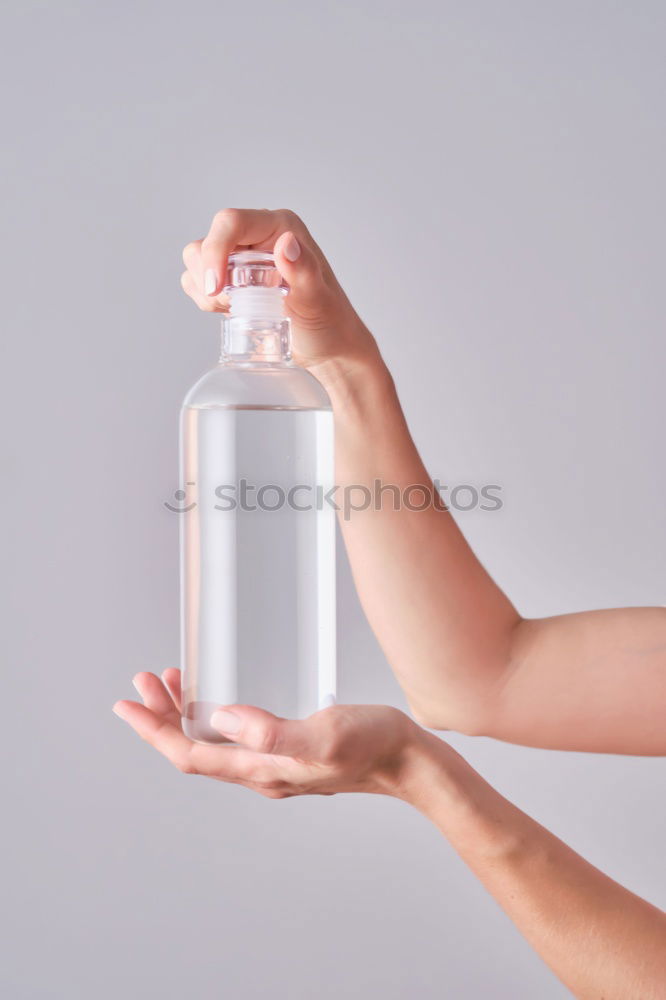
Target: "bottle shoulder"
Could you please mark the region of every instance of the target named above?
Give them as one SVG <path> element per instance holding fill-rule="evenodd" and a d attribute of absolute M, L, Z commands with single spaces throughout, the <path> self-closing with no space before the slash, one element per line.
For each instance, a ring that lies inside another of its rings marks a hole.
<path fill-rule="evenodd" d="M 191 408 L 264 406 L 268 407 L 302 409 L 330 409 L 331 405 L 328 395 L 316 378 L 305 369 L 293 364 L 258 366 L 235 365 L 222 362 L 204 374 L 186 394 L 183 406 Z"/>

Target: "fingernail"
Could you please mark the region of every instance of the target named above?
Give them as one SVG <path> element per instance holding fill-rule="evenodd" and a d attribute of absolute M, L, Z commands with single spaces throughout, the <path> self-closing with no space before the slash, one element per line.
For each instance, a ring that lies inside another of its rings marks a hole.
<path fill-rule="evenodd" d="M 299 257 L 301 253 L 301 248 L 299 243 L 295 236 L 290 235 L 283 250 L 284 255 L 288 261 L 295 262 Z"/>
<path fill-rule="evenodd" d="M 212 727 L 225 734 L 235 734 L 240 730 L 241 724 L 241 719 L 233 713 L 225 710 L 218 710 L 213 713 L 210 721 Z"/>
<path fill-rule="evenodd" d="M 217 286 L 217 277 L 215 272 L 212 268 L 205 271 L 204 282 L 204 290 L 206 295 L 213 295 Z"/>

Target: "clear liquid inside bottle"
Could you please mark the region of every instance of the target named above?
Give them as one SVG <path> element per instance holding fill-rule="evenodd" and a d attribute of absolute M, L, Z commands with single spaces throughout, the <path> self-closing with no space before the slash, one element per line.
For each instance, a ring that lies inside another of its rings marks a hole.
<path fill-rule="evenodd" d="M 310 374 L 290 361 L 288 321 L 281 315 L 279 277 L 270 255 L 247 252 L 230 257 L 229 274 L 253 292 L 232 305 L 232 316 L 224 321 L 222 361 L 196 384 L 186 398 L 181 417 L 181 485 L 186 497 L 181 522 L 183 729 L 194 741 L 223 744 L 226 740 L 210 726 L 210 715 L 219 705 L 253 704 L 285 717 L 304 717 L 335 698 L 335 511 L 325 498 L 333 485 L 333 418 L 326 392 Z"/>

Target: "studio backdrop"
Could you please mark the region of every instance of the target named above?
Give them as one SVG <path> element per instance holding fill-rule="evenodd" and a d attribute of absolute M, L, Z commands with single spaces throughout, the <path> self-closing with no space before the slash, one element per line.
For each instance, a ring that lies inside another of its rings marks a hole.
<path fill-rule="evenodd" d="M 481 559 L 526 617 L 588 608 L 666 603 L 664 412 L 664 129 L 666 11 L 661 3 L 549 2 L 300 2 L 5 0 L 0 17 L 2 92 L 2 487 L 3 801 L 4 913 L 0 990 L 8 1000 L 217 997 L 388 1000 L 554 1000 L 568 995 L 433 827 L 402 803 L 376 796 L 317 797 L 272 802 L 242 789 L 179 774 L 111 714 L 115 699 L 132 697 L 131 674 L 179 665 L 178 516 L 165 506 L 178 487 L 177 414 L 185 391 L 218 354 L 219 319 L 200 313 L 179 288 L 182 246 L 204 235 L 214 212 L 226 206 L 291 208 L 304 219 L 384 353 L 428 471 L 447 486 L 497 484 L 501 505 L 453 512 Z M 628 888 L 659 904 L 665 895 L 663 770 L 659 760 L 530 750 L 487 739 L 443 734 L 501 792 Z M 342 701 L 406 705 L 358 605 L 343 547 L 337 543 L 339 696 Z"/>

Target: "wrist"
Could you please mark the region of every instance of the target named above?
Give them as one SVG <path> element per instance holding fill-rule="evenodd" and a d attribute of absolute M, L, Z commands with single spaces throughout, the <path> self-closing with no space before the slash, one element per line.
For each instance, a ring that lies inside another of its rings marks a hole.
<path fill-rule="evenodd" d="M 350 356 L 335 356 L 313 364 L 308 368 L 326 390 L 334 410 L 348 411 L 363 407 L 364 403 L 395 393 L 392 377 L 374 341 L 370 350 Z"/>
<path fill-rule="evenodd" d="M 466 762 L 447 744 L 409 720 L 410 727 L 404 743 L 392 767 L 381 776 L 382 790 L 387 794 L 406 802 L 432 818 L 432 811 L 441 805 L 442 798 L 460 797 L 461 791 L 461 768 L 468 768 Z"/>
<path fill-rule="evenodd" d="M 448 744 L 434 735 L 417 727 L 418 735 L 410 743 L 402 769 L 397 773 L 390 794 L 410 804 L 436 825 L 462 857 L 475 869 L 498 864 L 515 868 L 543 857 L 543 839 L 535 835 L 535 824 L 506 800 L 491 786 Z"/>

